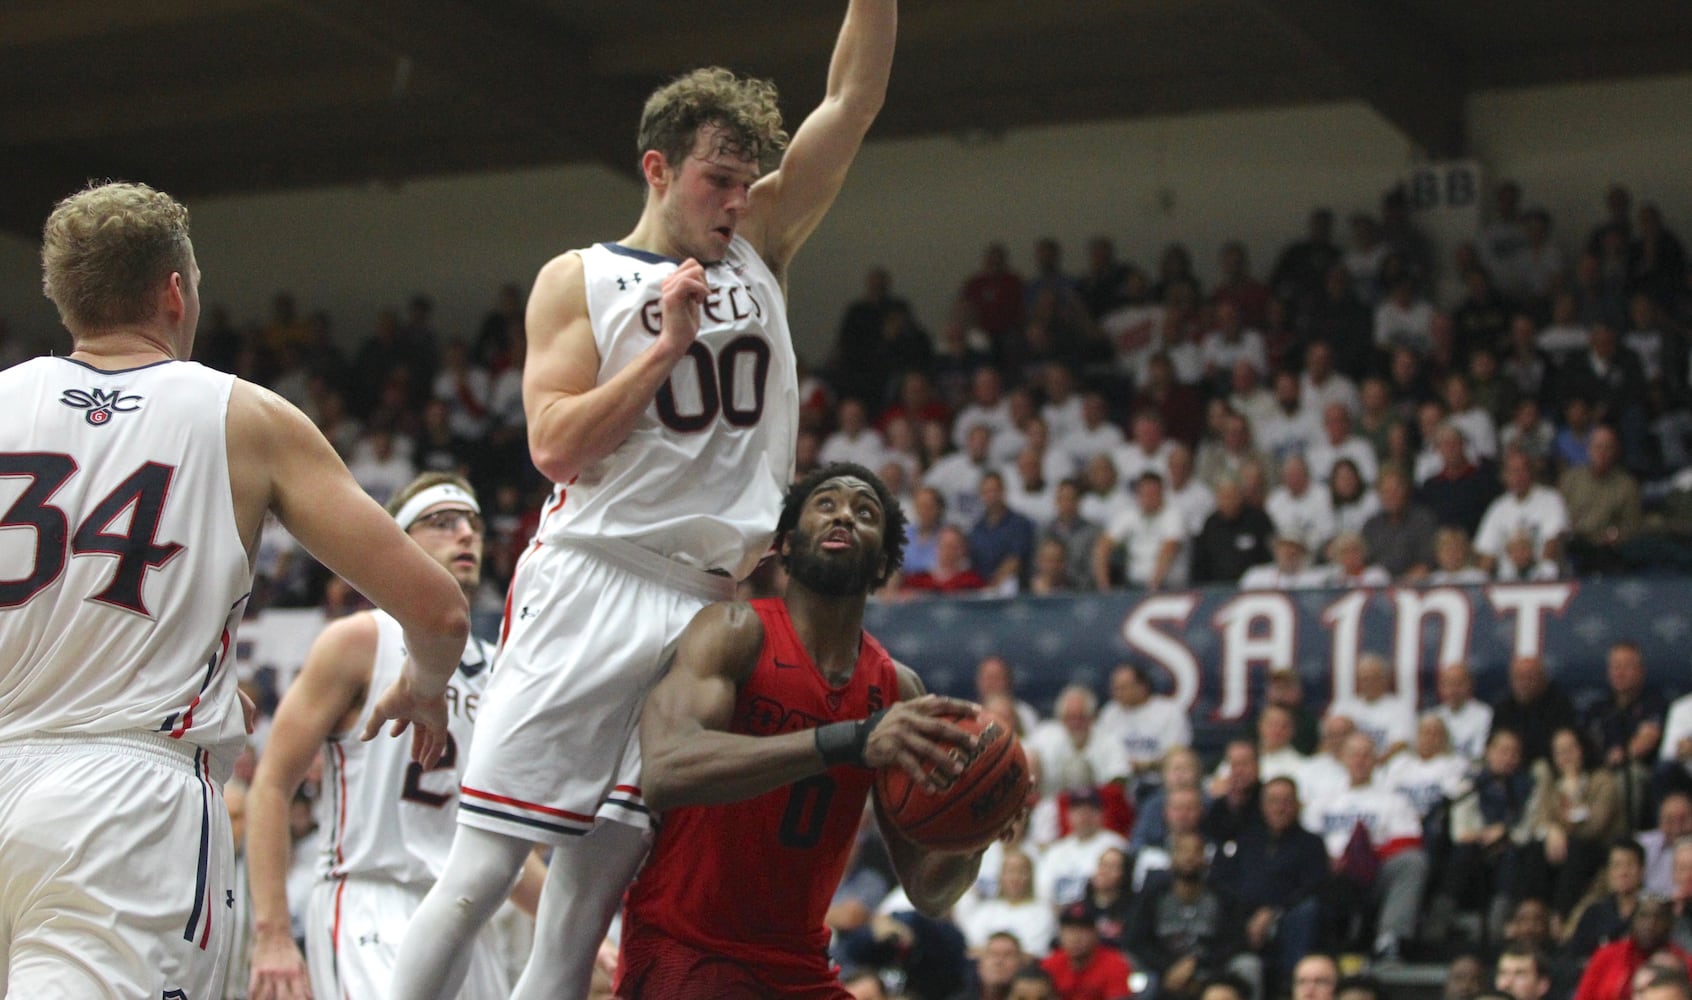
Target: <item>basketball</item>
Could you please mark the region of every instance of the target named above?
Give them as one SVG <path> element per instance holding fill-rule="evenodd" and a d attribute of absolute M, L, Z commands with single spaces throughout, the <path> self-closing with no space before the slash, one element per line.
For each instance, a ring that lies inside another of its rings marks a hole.
<path fill-rule="evenodd" d="M 980 740 L 972 752 L 959 748 L 953 750 L 954 759 L 963 759 L 963 772 L 934 790 L 916 781 L 902 768 L 884 767 L 875 774 L 876 795 L 889 821 L 909 840 L 928 849 L 964 852 L 978 850 L 991 843 L 1025 804 L 1032 784 L 1027 758 L 1015 735 L 995 718 L 984 713 L 950 720 L 965 731 L 979 734 Z"/>

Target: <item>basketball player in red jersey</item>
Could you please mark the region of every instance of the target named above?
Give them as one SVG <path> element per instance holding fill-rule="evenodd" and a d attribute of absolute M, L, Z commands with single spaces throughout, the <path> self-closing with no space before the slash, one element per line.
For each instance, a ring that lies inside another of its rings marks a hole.
<path fill-rule="evenodd" d="M 861 466 L 838 462 L 809 475 L 788 492 L 775 537 L 790 578 L 785 598 L 708 605 L 685 628 L 670 672 L 646 700 L 641 726 L 647 802 L 664 817 L 652 854 L 628 895 L 617 994 L 625 1000 L 780 996 L 813 1000 L 848 998 L 827 958 L 826 908 L 844 870 L 876 767 L 899 766 L 924 781 L 930 763 L 952 777 L 961 769 L 949 753 L 974 739 L 945 719 L 977 710 L 968 702 L 926 694 L 915 672 L 895 662 L 861 626 L 866 599 L 900 564 L 904 536 L 901 510 L 879 478 Z M 881 826 L 898 874 L 918 910 L 944 913 L 974 880 L 981 854 L 928 852 L 901 837 L 883 817 Z"/>

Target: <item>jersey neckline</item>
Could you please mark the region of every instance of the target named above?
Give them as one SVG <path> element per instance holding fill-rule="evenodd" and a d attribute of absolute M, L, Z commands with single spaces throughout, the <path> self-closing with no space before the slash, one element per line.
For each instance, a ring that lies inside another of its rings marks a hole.
<path fill-rule="evenodd" d="M 168 364 L 178 363 L 179 359 L 168 358 L 146 364 L 128 368 L 118 369 L 103 369 L 84 361 L 66 356 L 50 355 L 56 359 L 71 363 L 103 375 L 114 375 L 130 373 Z"/>
<path fill-rule="evenodd" d="M 682 264 L 681 260 L 651 251 L 628 246 L 619 242 L 607 241 L 598 244 L 613 253 L 633 258 L 647 263 L 658 264 L 667 263 L 677 265 Z M 724 262 L 722 260 L 703 265 L 707 268 L 715 267 Z"/>

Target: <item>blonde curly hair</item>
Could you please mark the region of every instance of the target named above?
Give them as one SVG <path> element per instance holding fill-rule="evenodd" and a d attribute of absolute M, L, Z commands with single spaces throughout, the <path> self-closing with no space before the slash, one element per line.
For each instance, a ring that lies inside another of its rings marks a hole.
<path fill-rule="evenodd" d="M 740 78 L 724 67 L 706 67 L 684 74 L 655 91 L 645 103 L 638 134 L 639 152 L 654 150 L 662 154 L 672 164 L 678 164 L 691 154 L 700 127 L 715 126 L 723 131 L 719 151 L 754 160 L 767 169 L 777 163 L 790 138 L 783 128 L 776 87 L 768 80 Z"/>
<path fill-rule="evenodd" d="M 173 271 L 189 275 L 192 252 L 187 209 L 167 194 L 140 183 L 95 183 L 57 203 L 43 228 L 43 292 L 55 305 L 65 326 L 73 330 L 147 321 L 156 308 L 152 293 Z"/>

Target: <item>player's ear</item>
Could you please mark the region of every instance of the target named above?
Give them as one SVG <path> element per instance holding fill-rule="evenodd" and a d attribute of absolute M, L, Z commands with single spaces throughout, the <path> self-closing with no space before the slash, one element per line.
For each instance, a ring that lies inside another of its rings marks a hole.
<path fill-rule="evenodd" d="M 660 190 L 667 187 L 671 179 L 670 166 L 664 154 L 656 150 L 648 150 L 643 153 L 640 161 L 643 176 L 648 186 L 655 190 Z"/>
<path fill-rule="evenodd" d="M 182 272 L 172 271 L 160 287 L 157 300 L 159 309 L 165 319 L 173 324 L 180 321 L 186 312 L 186 286 L 187 278 Z"/>

